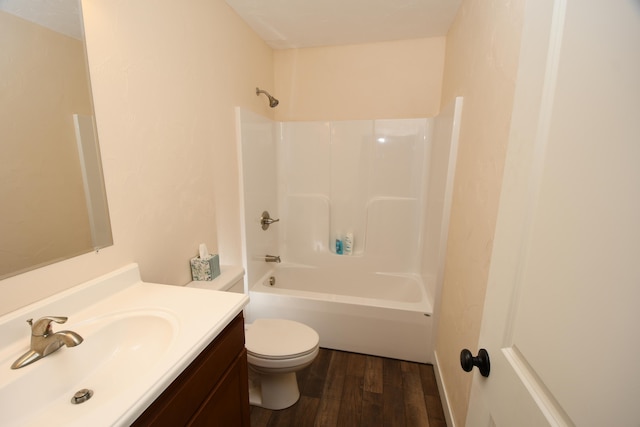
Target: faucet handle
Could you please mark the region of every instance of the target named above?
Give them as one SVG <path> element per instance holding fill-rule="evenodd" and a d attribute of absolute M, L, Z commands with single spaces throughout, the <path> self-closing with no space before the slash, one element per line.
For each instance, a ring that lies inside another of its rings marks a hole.
<path fill-rule="evenodd" d="M 34 323 L 32 318 L 27 320 L 32 329 L 32 335 L 37 336 L 43 336 L 51 332 L 51 322 L 61 323 L 65 323 L 68 319 L 68 317 L 58 316 L 46 316 L 39 319 Z"/>
<path fill-rule="evenodd" d="M 271 218 L 269 212 L 267 211 L 263 211 L 260 221 L 263 230 L 267 230 L 271 224 L 281 221 L 279 219 L 275 219 Z"/>

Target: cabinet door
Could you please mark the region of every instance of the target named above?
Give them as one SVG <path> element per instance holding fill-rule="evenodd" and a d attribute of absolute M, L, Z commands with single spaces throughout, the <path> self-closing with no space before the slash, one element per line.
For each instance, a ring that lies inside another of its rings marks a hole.
<path fill-rule="evenodd" d="M 249 410 L 248 395 L 248 384 L 246 362 L 246 350 L 244 350 L 244 322 L 241 312 L 200 355 L 192 363 L 134 423 L 133 426 L 147 427 L 152 425 L 160 427 L 165 426 L 185 426 L 194 419 L 195 415 L 203 411 L 202 407 L 211 404 L 212 397 L 221 388 L 221 384 L 226 382 L 233 383 L 230 377 L 235 375 L 243 377 L 233 386 L 242 388 L 234 391 L 229 385 L 229 391 L 219 393 L 221 399 L 225 399 L 225 405 L 232 407 L 246 406 L 247 415 Z M 245 400 L 232 401 L 240 392 L 247 396 Z M 227 426 L 239 426 L 245 424 L 227 424 Z M 208 425 L 225 425 L 216 422 Z M 244 370 L 240 367 L 244 362 Z"/>
<path fill-rule="evenodd" d="M 248 370 L 246 350 L 243 350 L 202 406 L 198 412 L 190 422 L 188 426 L 202 426 L 211 427 L 215 426 L 226 427 L 230 426 L 249 427 L 250 423 L 248 385 Z"/>

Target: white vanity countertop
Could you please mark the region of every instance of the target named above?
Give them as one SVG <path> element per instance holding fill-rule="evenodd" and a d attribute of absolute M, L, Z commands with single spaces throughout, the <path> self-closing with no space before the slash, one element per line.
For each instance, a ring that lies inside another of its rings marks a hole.
<path fill-rule="evenodd" d="M 132 264 L 116 271 L 16 311 L 0 317 L 0 335 L 4 341 L 0 345 L 0 426 L 46 425 L 54 420 L 57 425 L 73 426 L 104 425 L 124 426 L 132 423 L 229 323 L 248 304 L 248 295 L 141 282 L 137 264 Z M 30 318 L 37 319 L 44 316 L 68 316 L 68 321 L 63 325 L 52 323 L 54 331 L 70 330 L 82 335 L 84 342 L 75 347 L 60 350 L 23 368 L 12 370 L 9 365 L 29 348 L 30 330 L 25 321 Z M 73 393 L 83 388 L 93 389 L 95 396 L 81 404 L 70 404 Z"/>

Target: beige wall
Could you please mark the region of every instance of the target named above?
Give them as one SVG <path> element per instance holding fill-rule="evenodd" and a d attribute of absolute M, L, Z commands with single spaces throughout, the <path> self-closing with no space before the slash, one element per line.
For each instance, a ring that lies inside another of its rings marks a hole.
<path fill-rule="evenodd" d="M 280 105 L 276 108 L 275 119 L 285 121 L 338 120 L 431 117 L 439 112 L 444 57 L 445 37 L 377 43 L 274 51 L 275 85 L 271 94 L 280 100 Z"/>
<path fill-rule="evenodd" d="M 64 256 L 75 255 L 91 250 L 92 244 L 74 128 L 73 113 L 92 114 L 86 74 L 84 46 L 81 41 L 55 32 L 4 12 L 0 12 L 0 85 L 2 93 L 0 103 L 0 128 L 2 132 L 0 154 L 0 277 L 29 267 L 55 261 Z"/>
<path fill-rule="evenodd" d="M 274 87 L 272 50 L 254 34 L 222 0 L 192 0 L 185 4 L 169 0 L 147 1 L 84 0 L 83 4 L 92 82 L 114 241 L 112 247 L 0 281 L 0 314 L 34 301 L 132 262 L 140 263 L 143 280 L 182 285 L 190 280 L 189 259 L 197 254 L 197 243 L 206 242 L 211 251 L 220 251 L 222 263 L 240 262 L 240 229 L 234 106 L 239 105 L 265 115 L 272 114 L 264 99 L 255 95 L 255 86 Z"/>
<path fill-rule="evenodd" d="M 475 354 L 482 345 L 478 340 L 495 226 L 515 86 L 524 0 L 505 2 L 494 0 L 464 0 L 447 37 L 447 42 L 442 101 L 444 106 L 458 95 L 464 96 L 464 104 L 447 252 L 440 321 L 437 338 L 436 353 L 455 424 L 462 427 L 465 423 L 472 375 L 461 371 L 459 360 L 460 350 L 468 347 Z"/>

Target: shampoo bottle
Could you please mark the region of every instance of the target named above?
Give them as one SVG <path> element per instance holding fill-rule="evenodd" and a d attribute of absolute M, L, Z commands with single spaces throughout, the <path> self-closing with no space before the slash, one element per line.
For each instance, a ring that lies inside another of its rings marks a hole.
<path fill-rule="evenodd" d="M 335 253 L 339 255 L 342 255 L 343 253 L 343 242 L 341 239 L 340 235 L 339 234 L 336 236 L 335 243 Z"/>
<path fill-rule="evenodd" d="M 344 238 L 344 254 L 347 255 L 352 255 L 353 253 L 353 233 L 351 232 L 347 232 Z"/>

